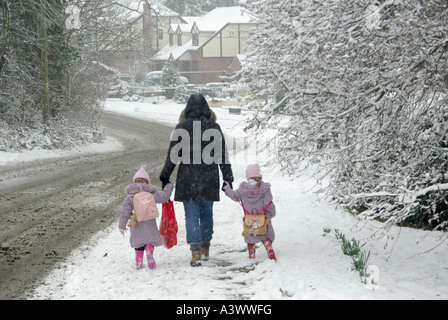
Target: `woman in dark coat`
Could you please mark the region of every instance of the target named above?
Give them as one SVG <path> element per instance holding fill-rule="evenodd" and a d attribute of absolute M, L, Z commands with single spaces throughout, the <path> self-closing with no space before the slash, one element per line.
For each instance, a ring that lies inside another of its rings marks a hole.
<path fill-rule="evenodd" d="M 219 168 L 222 172 L 223 180 L 232 183 L 234 179 L 231 167 L 228 159 L 224 136 L 219 125 L 215 122 L 216 117 L 202 94 L 196 94 L 191 96 L 177 126 L 173 132 L 165 164 L 160 176 L 163 186 L 170 182 L 170 177 L 178 162 L 179 166 L 175 188 L 175 195 L 174 200 L 183 202 L 186 216 L 187 241 L 192 252 L 192 259 L 190 263 L 193 266 L 200 266 L 201 255 L 203 260 L 208 260 L 210 243 L 213 232 L 213 203 L 220 200 L 220 185 Z"/>

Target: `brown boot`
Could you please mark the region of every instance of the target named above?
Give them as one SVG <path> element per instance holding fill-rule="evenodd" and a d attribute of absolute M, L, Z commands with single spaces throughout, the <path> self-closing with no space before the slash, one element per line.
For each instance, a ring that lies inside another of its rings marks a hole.
<path fill-rule="evenodd" d="M 201 259 L 201 260 L 206 261 L 210 260 L 209 259 L 209 248 L 206 248 L 202 247 L 200 251 Z"/>
<path fill-rule="evenodd" d="M 200 259 L 201 261 L 201 252 L 199 251 L 191 251 L 192 253 L 192 261 L 191 259 L 190 264 L 192 267 L 196 267 L 201 266 Z"/>

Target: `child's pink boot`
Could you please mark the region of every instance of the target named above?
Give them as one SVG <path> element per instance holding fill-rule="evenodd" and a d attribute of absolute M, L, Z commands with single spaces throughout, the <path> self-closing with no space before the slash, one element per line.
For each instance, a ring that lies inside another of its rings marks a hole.
<path fill-rule="evenodd" d="M 248 247 L 249 259 L 255 259 L 255 245 L 253 244 L 248 244 Z"/>
<path fill-rule="evenodd" d="M 135 250 L 136 256 L 136 266 L 137 270 L 141 269 L 143 266 L 143 259 L 144 251 L 139 250 Z"/>
<path fill-rule="evenodd" d="M 266 238 L 263 243 L 267 251 L 269 259 L 277 261 L 275 260 L 277 260 L 272 246 L 272 242 L 267 238 Z"/>
<path fill-rule="evenodd" d="M 148 244 L 145 248 L 147 256 L 147 259 L 148 265 L 150 269 L 154 269 L 156 267 L 156 263 L 154 258 L 153 255 L 154 251 L 154 247 L 152 245 Z"/>

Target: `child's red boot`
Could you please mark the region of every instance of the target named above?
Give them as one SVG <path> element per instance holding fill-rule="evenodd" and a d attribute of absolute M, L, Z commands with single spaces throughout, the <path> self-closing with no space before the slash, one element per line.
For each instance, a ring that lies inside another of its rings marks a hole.
<path fill-rule="evenodd" d="M 136 256 L 136 266 L 137 270 L 141 269 L 143 266 L 143 261 L 144 251 L 140 250 L 135 250 Z"/>
<path fill-rule="evenodd" d="M 248 247 L 249 259 L 255 259 L 255 245 L 253 244 L 248 244 Z"/>
<path fill-rule="evenodd" d="M 272 242 L 267 238 L 266 238 L 263 243 L 263 244 L 265 247 L 266 248 L 269 259 L 277 261 L 275 260 L 277 260 L 272 246 Z"/>
<path fill-rule="evenodd" d="M 148 267 L 151 269 L 153 269 L 156 267 L 156 263 L 154 257 L 154 248 L 152 245 L 148 244 L 149 245 L 146 245 L 145 249 L 147 256 Z"/>

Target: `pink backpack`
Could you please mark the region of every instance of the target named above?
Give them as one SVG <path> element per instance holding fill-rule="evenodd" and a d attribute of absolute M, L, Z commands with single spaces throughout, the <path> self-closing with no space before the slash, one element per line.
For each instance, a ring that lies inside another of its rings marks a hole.
<path fill-rule="evenodd" d="M 140 192 L 134 195 L 130 195 L 128 196 L 133 197 L 133 201 L 134 207 L 133 213 L 136 217 L 137 222 L 140 222 L 155 219 L 159 217 L 159 214 L 154 197 L 151 193 L 142 191 L 142 188 L 140 188 Z"/>

